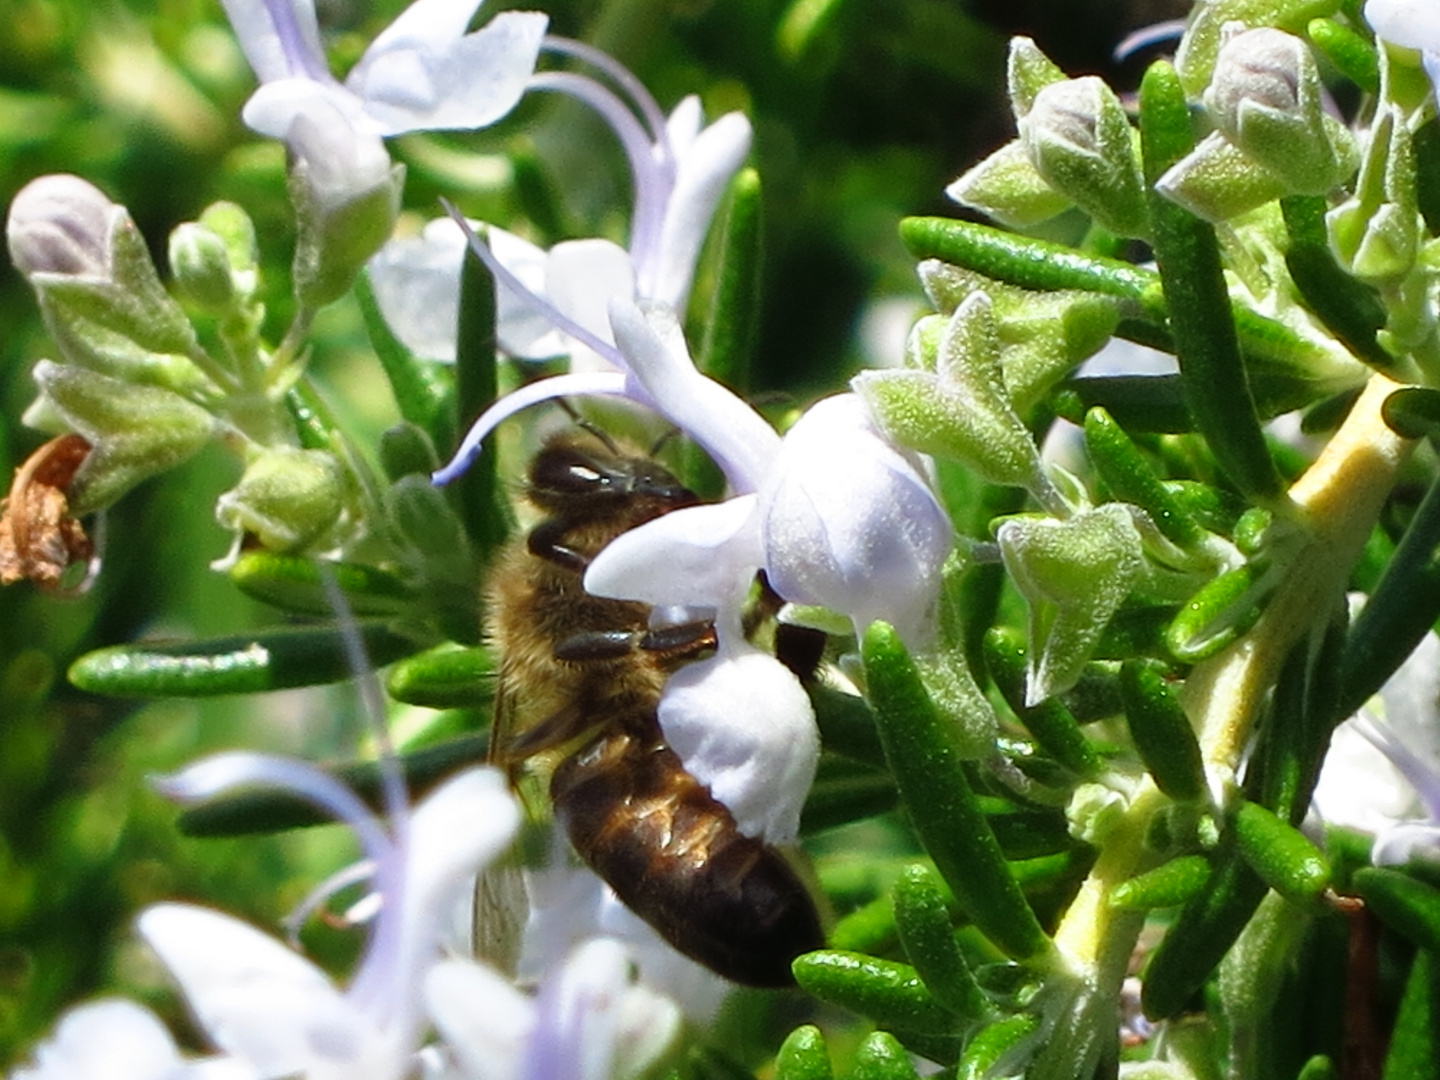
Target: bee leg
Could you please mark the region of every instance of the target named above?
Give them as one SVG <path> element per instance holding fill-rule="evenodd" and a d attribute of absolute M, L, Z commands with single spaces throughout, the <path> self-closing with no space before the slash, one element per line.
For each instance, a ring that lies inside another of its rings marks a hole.
<path fill-rule="evenodd" d="M 669 659 L 681 659 L 691 657 L 703 652 L 715 649 L 718 645 L 714 624 L 708 620 L 704 620 L 650 629 L 641 634 L 638 647 L 646 652 L 655 653 Z"/>
<path fill-rule="evenodd" d="M 588 557 L 563 543 L 563 539 L 570 528 L 570 524 L 562 518 L 543 522 L 534 528 L 527 537 L 527 549 L 532 555 L 580 575 L 588 568 L 590 561 Z"/>
<path fill-rule="evenodd" d="M 625 630 L 609 631 L 588 631 L 571 635 L 556 646 L 553 655 L 555 659 L 567 662 L 582 662 L 621 659 L 628 656 L 636 650 L 638 640 L 643 634 Z"/>
<path fill-rule="evenodd" d="M 775 627 L 775 654 L 777 659 L 805 684 L 813 681 L 824 657 L 829 638 L 823 631 L 805 626 L 781 623 Z"/>
<path fill-rule="evenodd" d="M 667 660 L 685 659 L 716 648 L 714 624 L 707 620 L 681 624 L 642 631 L 589 631 L 573 635 L 558 644 L 554 651 L 555 659 L 568 662 L 582 662 L 620 659 L 639 651 Z"/>
<path fill-rule="evenodd" d="M 541 752 L 559 747 L 583 734 L 595 726 L 594 718 L 588 715 L 582 703 L 572 703 L 538 723 L 533 727 L 513 737 L 504 743 L 502 750 L 505 759 L 517 762 Z"/>

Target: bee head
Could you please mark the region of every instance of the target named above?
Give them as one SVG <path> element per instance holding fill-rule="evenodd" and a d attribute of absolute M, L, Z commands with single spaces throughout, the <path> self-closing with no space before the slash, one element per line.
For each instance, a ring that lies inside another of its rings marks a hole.
<path fill-rule="evenodd" d="M 630 454 L 612 444 L 604 447 L 583 445 L 569 435 L 551 440 L 534 459 L 529 475 L 529 498 L 540 510 L 574 520 L 610 516 L 622 510 L 639 521 L 698 502 L 698 497 L 662 465 L 641 453 Z"/>

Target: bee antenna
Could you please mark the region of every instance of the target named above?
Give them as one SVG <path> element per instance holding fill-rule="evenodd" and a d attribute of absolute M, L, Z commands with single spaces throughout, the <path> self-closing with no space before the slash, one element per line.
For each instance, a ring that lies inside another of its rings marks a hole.
<path fill-rule="evenodd" d="M 590 434 L 603 444 L 610 453 L 616 456 L 622 456 L 619 448 L 605 431 L 581 415 L 568 398 L 559 397 L 554 400 L 569 416 L 576 425 Z"/>
<path fill-rule="evenodd" d="M 681 434 L 681 430 L 678 426 L 672 425 L 657 438 L 650 448 L 648 456 L 653 458 L 658 457 L 665 446 Z"/>

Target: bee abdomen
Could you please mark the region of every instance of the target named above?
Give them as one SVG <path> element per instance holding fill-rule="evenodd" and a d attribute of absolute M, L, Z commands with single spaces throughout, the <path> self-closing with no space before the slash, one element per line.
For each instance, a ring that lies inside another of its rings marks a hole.
<path fill-rule="evenodd" d="M 602 735 L 558 767 L 551 783 L 552 798 L 566 824 L 575 848 L 621 899 L 683 953 L 734 982 L 763 987 L 792 986 L 791 961 L 802 953 L 824 947 L 823 935 L 812 898 L 789 863 L 774 847 L 740 833 L 729 810 L 685 770 L 678 757 L 662 743 L 652 717 L 653 737 L 620 727 Z"/>

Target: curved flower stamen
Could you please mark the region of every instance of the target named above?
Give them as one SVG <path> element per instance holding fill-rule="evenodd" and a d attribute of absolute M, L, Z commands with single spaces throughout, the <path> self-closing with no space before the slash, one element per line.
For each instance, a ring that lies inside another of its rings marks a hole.
<path fill-rule="evenodd" d="M 464 473 L 480 454 L 483 441 L 501 422 L 518 412 L 538 403 L 564 396 L 590 394 L 627 396 L 628 382 L 622 373 L 594 372 L 550 377 L 528 384 L 499 399 L 486 410 L 469 429 L 456 452 L 447 464 L 432 474 L 432 483 L 441 486 L 450 483 Z"/>

